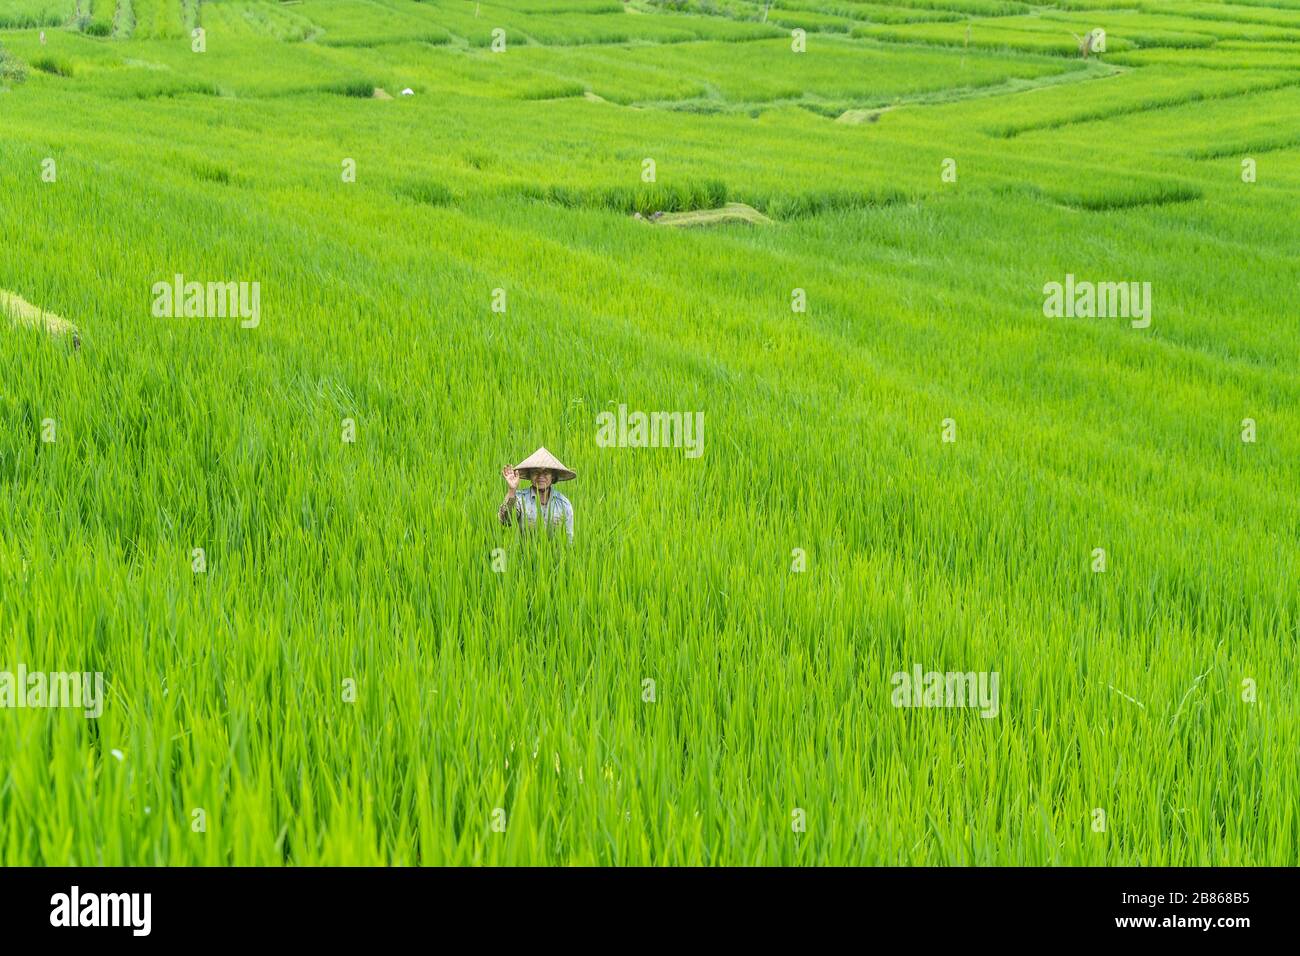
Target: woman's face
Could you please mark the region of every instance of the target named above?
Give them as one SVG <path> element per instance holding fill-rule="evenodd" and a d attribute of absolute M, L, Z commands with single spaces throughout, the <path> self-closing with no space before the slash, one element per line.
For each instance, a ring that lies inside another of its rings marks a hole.
<path fill-rule="evenodd" d="M 553 480 L 553 475 L 551 471 L 547 470 L 541 470 L 534 473 L 532 480 L 532 484 L 535 489 L 539 491 L 545 491 L 551 487 Z"/>

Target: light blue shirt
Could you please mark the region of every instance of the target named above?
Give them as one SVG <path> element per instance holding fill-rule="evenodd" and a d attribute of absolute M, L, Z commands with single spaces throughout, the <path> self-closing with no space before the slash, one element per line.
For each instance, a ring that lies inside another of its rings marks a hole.
<path fill-rule="evenodd" d="M 530 524 L 536 524 L 539 507 L 548 524 L 555 526 L 563 524 L 569 539 L 572 543 L 574 513 L 573 506 L 567 497 L 552 488 L 546 506 L 539 506 L 538 497 L 535 489 L 530 487 L 516 491 L 516 516 L 522 516 Z"/>

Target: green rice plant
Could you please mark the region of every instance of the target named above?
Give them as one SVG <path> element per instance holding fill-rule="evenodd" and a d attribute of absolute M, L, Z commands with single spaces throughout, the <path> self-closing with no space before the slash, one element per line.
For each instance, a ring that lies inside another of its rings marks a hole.
<path fill-rule="evenodd" d="M 883 105 L 897 100 L 959 85 L 966 90 L 997 84 L 1012 78 L 1038 79 L 1068 70 L 1055 60 L 1028 57 L 1011 60 L 982 53 L 963 58 L 946 51 L 912 49 L 902 52 L 856 44 L 828 36 L 814 38 L 814 55 L 793 54 L 788 40 L 758 40 L 739 45 L 713 42 L 675 44 L 665 47 L 636 47 L 615 52 L 582 49 L 555 55 L 543 50 L 524 50 L 515 55 L 525 63 L 545 70 L 548 64 L 563 64 L 565 79 L 588 76 L 591 90 L 617 102 L 662 102 L 687 99 L 703 94 L 737 106 L 786 100 L 828 103 L 831 116 L 851 106 Z"/>
<path fill-rule="evenodd" d="M 180 0 L 132 0 L 135 13 L 136 25 L 135 35 L 142 39 L 171 39 L 187 36 L 186 22 L 184 18 L 185 10 Z M 208 4 L 215 9 L 221 9 L 225 4 L 216 5 Z"/>
<path fill-rule="evenodd" d="M 350 97 L 365 98 L 371 98 L 375 89 L 375 83 L 373 79 L 357 78 L 350 78 L 322 87 L 322 91 Z"/>
<path fill-rule="evenodd" d="M 1284 8 L 1252 7 L 1237 3 L 1184 2 L 1180 0 L 1169 3 L 1156 3 L 1146 0 L 1138 5 L 1138 9 L 1147 14 L 1176 16 L 1217 21 L 1239 25 L 1248 24 L 1266 24 L 1300 29 L 1300 7 Z"/>
<path fill-rule="evenodd" d="M 234 2 L 222 0 L 204 7 L 203 17 L 206 28 L 218 36 L 235 36 L 246 34 L 268 37 L 283 41 L 294 42 L 316 39 L 323 33 L 322 29 L 294 6 L 284 6 L 277 3 L 257 2 Z"/>
<path fill-rule="evenodd" d="M 1210 46 L 1212 40 L 1237 39 L 1250 39 L 1259 41 L 1300 39 L 1300 31 L 1256 24 L 1167 15 L 1163 12 L 1159 14 L 1124 12 L 1090 13 L 1083 17 L 1052 12 L 1044 14 L 1042 19 L 1045 24 L 1065 23 L 1073 25 L 1075 29 L 1090 29 L 1091 25 L 1104 24 L 1109 38 L 1111 34 L 1129 38 L 1141 47 L 1162 46 L 1171 47 Z"/>
<path fill-rule="evenodd" d="M 116 0 L 79 0 L 77 7 L 79 14 L 77 22 L 80 30 L 87 35 L 97 37 L 107 37 L 111 35 L 113 30 L 113 20 L 116 10 Z"/>
<path fill-rule="evenodd" d="M 68 22 L 73 16 L 76 0 L 8 0 L 0 10 L 0 29 L 33 29 L 43 27 L 56 27 Z"/>
<path fill-rule="evenodd" d="M 131 0 L 117 0 L 113 19 L 112 36 L 116 39 L 128 39 L 133 33 L 136 26 L 136 20 Z"/>
<path fill-rule="evenodd" d="M 0 46 L 0 85 L 7 85 L 25 82 L 27 76 L 26 66 L 6 52 L 3 46 Z"/>
<path fill-rule="evenodd" d="M 454 196 L 450 189 L 441 183 L 427 178 L 414 178 L 401 183 L 396 190 L 399 196 L 421 204 L 436 206 L 451 204 L 454 200 Z"/>
<path fill-rule="evenodd" d="M 63 77 L 72 77 L 75 72 L 73 65 L 65 59 L 52 55 L 41 55 L 32 59 L 31 65 L 34 70 L 54 76 Z"/>
<path fill-rule="evenodd" d="M 1000 116 L 985 129 L 992 135 L 1011 137 L 1027 131 L 1053 128 L 1203 101 L 1240 96 L 1253 92 L 1297 85 L 1295 79 L 1275 73 L 1243 71 L 1231 74 L 1211 70 L 1175 68 L 1167 69 L 1156 66 L 1143 71 L 1126 73 L 1080 90 L 1075 88 L 1046 90 L 1011 121 Z"/>
<path fill-rule="evenodd" d="M 792 17 L 798 12 L 807 11 L 824 14 L 853 21 L 880 24 L 966 20 L 966 14 L 956 9 L 909 7 L 855 0 L 775 0 L 770 4 L 756 0 L 733 0 L 739 9 L 744 10 L 747 16 L 757 19 L 761 18 L 764 10 L 768 10 L 768 20 L 772 17 L 774 11 L 783 12 Z"/>
<path fill-rule="evenodd" d="M 388 42 L 412 42 L 446 43 L 450 38 L 448 31 L 420 4 L 405 2 L 399 4 L 390 0 L 320 0 L 303 12 L 320 30 L 318 42 L 334 45 L 369 47 Z"/>
<path fill-rule="evenodd" d="M 596 11 L 546 13 L 518 7 L 509 1 L 480 3 L 469 0 L 423 0 L 418 5 L 433 20 L 473 46 L 488 47 L 493 43 L 493 30 L 502 30 L 507 48 L 518 44 L 581 45 L 639 42 L 668 43 L 705 39 L 737 41 L 781 35 L 784 31 L 773 25 L 722 18 L 691 16 L 653 8 L 633 14 L 597 7 Z M 394 4 L 400 0 L 384 0 Z"/>
<path fill-rule="evenodd" d="M 1294 71 L 1300 68 L 1300 55 L 1294 47 L 1270 49 L 1261 44 L 1248 49 L 1232 46 L 1227 43 L 1219 43 L 1212 49 L 1195 51 L 1155 49 L 1131 51 L 1108 57 L 1110 61 L 1121 65 L 1137 67 L 1160 64 L 1191 66 L 1207 69 L 1230 70 L 1244 70 L 1265 69 Z"/>
<path fill-rule="evenodd" d="M 984 17 L 1003 17 L 1026 12 L 1029 4 L 1012 0 L 894 0 L 886 5 L 907 9 L 953 11 Z"/>
<path fill-rule="evenodd" d="M 728 198 L 726 185 L 719 181 L 668 184 L 648 184 L 637 186 L 613 187 L 597 190 L 578 190 L 561 186 L 554 186 L 544 189 L 523 188 L 519 191 L 524 195 L 571 208 L 576 207 L 605 209 L 627 214 L 636 213 L 648 215 L 658 212 L 680 212 L 718 208 L 725 204 Z"/>

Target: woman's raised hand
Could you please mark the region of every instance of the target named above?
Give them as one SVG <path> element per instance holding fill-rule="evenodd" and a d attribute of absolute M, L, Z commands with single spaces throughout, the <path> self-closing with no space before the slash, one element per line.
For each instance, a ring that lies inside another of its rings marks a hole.
<path fill-rule="evenodd" d="M 516 470 L 511 466 L 506 465 L 502 470 L 502 474 L 505 479 L 508 486 L 511 491 L 517 491 L 519 484 L 519 476 Z"/>

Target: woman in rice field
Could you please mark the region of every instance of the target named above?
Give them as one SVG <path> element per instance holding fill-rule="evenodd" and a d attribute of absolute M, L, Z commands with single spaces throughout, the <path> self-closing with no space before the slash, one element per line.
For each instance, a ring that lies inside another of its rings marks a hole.
<path fill-rule="evenodd" d="M 516 524 L 522 529 L 527 525 L 537 525 L 539 513 L 548 532 L 553 526 L 564 525 L 570 544 L 573 539 L 573 507 L 568 498 L 553 488 L 554 483 L 575 478 L 575 473 L 567 468 L 545 448 L 541 447 L 518 466 L 506 466 L 501 470 L 508 486 L 508 492 L 499 509 L 499 520 L 504 525 Z M 520 478 L 529 479 L 531 487 L 519 490 Z"/>

